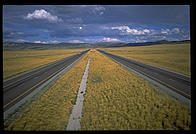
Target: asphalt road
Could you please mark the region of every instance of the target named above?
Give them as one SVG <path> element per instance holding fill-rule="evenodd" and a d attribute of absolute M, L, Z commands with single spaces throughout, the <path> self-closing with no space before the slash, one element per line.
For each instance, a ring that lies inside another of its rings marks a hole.
<path fill-rule="evenodd" d="M 119 56 L 111 54 L 101 50 L 97 50 L 100 52 L 124 65 L 152 79 L 165 86 L 180 94 L 189 99 L 191 99 L 191 81 L 190 77 L 171 71 L 148 65 L 138 62 L 134 60 L 129 59 Z"/>
<path fill-rule="evenodd" d="M 87 50 L 80 53 L 63 59 L 49 64 L 27 72 L 8 79 L 3 82 L 3 107 L 4 111 L 5 111 L 11 107 L 27 95 L 31 93 L 31 92 L 42 84 L 46 81 L 51 78 L 56 74 L 68 66 L 83 55 L 84 54 L 88 52 L 88 50 Z"/>

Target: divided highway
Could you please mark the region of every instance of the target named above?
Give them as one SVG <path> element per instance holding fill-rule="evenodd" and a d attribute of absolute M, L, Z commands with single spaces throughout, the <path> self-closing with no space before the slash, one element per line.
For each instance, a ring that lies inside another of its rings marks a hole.
<path fill-rule="evenodd" d="M 115 60 L 129 68 L 130 68 L 146 76 L 151 79 L 152 79 L 161 84 L 167 87 L 180 94 L 189 99 L 191 99 L 191 81 L 190 77 L 177 73 L 163 69 L 156 67 L 144 64 L 136 61 L 119 56 L 111 54 L 101 50 L 97 50 L 100 52 L 104 54 L 110 58 Z"/>
<path fill-rule="evenodd" d="M 27 72 L 8 79 L 3 82 L 3 107 L 4 111 L 5 111 L 11 107 L 27 95 L 29 94 L 35 89 L 59 72 L 64 69 L 75 61 L 82 56 L 88 52 L 90 50 L 87 50 L 80 53 L 63 59 L 49 64 Z"/>

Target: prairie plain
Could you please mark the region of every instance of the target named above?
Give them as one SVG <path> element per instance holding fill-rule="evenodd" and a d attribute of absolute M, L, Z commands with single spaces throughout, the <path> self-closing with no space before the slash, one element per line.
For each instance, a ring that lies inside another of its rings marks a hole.
<path fill-rule="evenodd" d="M 149 46 L 129 47 L 124 47 L 108 48 L 101 49 L 103 50 L 110 53 L 118 55 L 124 57 L 132 59 L 137 61 L 156 66 L 167 69 L 173 71 L 181 73 L 186 75 L 190 75 L 190 70 L 191 72 L 190 65 L 190 43 L 179 43 L 177 44 L 171 44 L 153 45 Z"/>
<path fill-rule="evenodd" d="M 116 63 L 111 60 L 94 49 L 91 49 L 77 64 L 64 75 L 58 79 L 36 100 L 26 109 L 24 113 L 17 118 L 14 122 L 6 126 L 5 130 L 65 130 L 68 123 L 71 111 L 75 103 L 77 94 L 84 70 L 88 59 L 91 59 L 87 83 L 86 92 L 84 95 L 84 102 L 81 121 L 81 130 L 182 130 L 190 130 L 191 124 L 191 111 L 177 102 L 170 98 L 167 94 L 163 92 L 157 87 L 133 73 L 129 72 Z"/>
<path fill-rule="evenodd" d="M 12 51 L 3 51 L 3 79 L 6 79 L 13 76 L 26 71 L 33 69 L 46 64 L 56 61 L 69 56 L 76 54 L 85 50 L 85 47 L 83 50 L 83 48 L 81 49 L 63 49 L 45 50 L 30 50 Z"/>

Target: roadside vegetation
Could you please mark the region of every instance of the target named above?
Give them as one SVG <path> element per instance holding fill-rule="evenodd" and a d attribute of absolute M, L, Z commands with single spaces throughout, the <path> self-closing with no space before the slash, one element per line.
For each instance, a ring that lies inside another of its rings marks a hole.
<path fill-rule="evenodd" d="M 56 80 L 56 82 L 52 85 L 36 100 L 30 105 L 26 109 L 13 123 L 4 128 L 6 130 L 66 130 L 66 124 L 68 124 L 69 117 L 74 104 L 83 74 L 87 63 L 87 60 L 88 54 L 87 54 L 75 65 L 65 74 L 60 78 Z"/>
<path fill-rule="evenodd" d="M 158 87 L 151 85 L 146 81 L 138 76 L 134 74 L 129 72 L 116 63 L 111 60 L 97 51 L 92 49 L 89 53 L 89 57 L 91 58 L 91 62 L 89 70 L 88 79 L 83 108 L 81 122 L 82 130 L 180 130 L 182 129 L 189 130 L 191 125 L 191 111 L 176 102 L 167 95 L 159 90 Z"/>
<path fill-rule="evenodd" d="M 7 130 L 66 130 L 70 115 L 74 105 L 80 84 L 87 62 L 88 58 L 91 58 L 90 68 L 88 74 L 88 79 L 84 96 L 84 102 L 81 121 L 81 130 L 180 130 L 182 129 L 189 130 L 191 126 L 191 111 L 178 103 L 172 99 L 166 94 L 162 92 L 156 87 L 150 84 L 146 81 L 133 73 L 129 72 L 116 63 L 111 60 L 94 49 L 86 55 L 71 69 L 46 90 L 45 93 L 31 104 L 15 121 L 4 129 Z"/>
<path fill-rule="evenodd" d="M 155 45 L 149 46 L 129 47 L 123 47 L 113 48 L 109 48 L 101 49 L 107 52 L 128 58 L 145 63 L 160 67 L 177 72 L 188 75 L 190 75 L 190 43 L 181 43 L 177 44 L 169 44 Z"/>
<path fill-rule="evenodd" d="M 33 69 L 46 64 L 56 61 L 69 56 L 76 54 L 85 50 L 86 49 L 55 49 L 53 50 L 31 50 L 13 51 L 3 51 L 3 79 L 6 79 L 10 77 L 26 71 Z"/>

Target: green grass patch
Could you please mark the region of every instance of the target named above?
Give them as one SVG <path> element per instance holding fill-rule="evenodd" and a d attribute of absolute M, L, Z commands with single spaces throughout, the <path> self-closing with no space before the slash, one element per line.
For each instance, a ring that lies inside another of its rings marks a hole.
<path fill-rule="evenodd" d="M 71 102 L 74 106 L 75 105 L 77 100 L 77 95 L 76 95 Z"/>
<path fill-rule="evenodd" d="M 102 80 L 101 76 L 97 75 L 93 75 L 92 81 L 93 83 L 97 83 L 102 82 Z"/>

